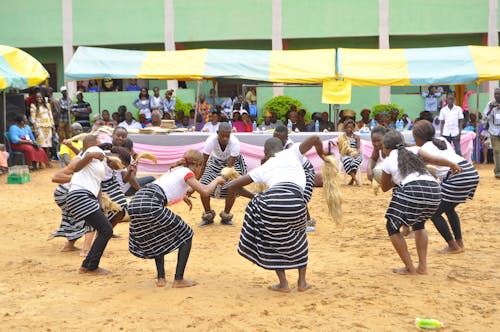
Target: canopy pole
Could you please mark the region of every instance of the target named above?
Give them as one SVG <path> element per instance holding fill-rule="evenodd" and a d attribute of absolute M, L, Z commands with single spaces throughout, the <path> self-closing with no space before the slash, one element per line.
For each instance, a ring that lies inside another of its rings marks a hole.
<path fill-rule="evenodd" d="M 197 82 L 197 86 L 195 100 L 195 104 L 198 104 L 199 102 L 199 97 L 201 86 L 201 80 L 198 80 Z"/>
<path fill-rule="evenodd" d="M 100 88 L 102 80 L 100 78 L 98 81 L 97 79 L 98 87 L 98 111 L 100 117 L 101 114 L 101 88 Z"/>
<path fill-rule="evenodd" d="M 3 132 L 6 132 L 7 128 L 6 119 L 7 108 L 6 110 L 6 96 L 5 91 L 1 91 L 2 95 L 3 113 Z"/>
<path fill-rule="evenodd" d="M 475 134 L 476 132 L 475 144 L 476 156 L 475 154 L 476 163 L 479 164 L 480 162 L 480 152 L 479 154 L 480 148 L 480 143 L 479 122 L 479 99 L 480 87 L 480 83 L 476 83 L 476 108 L 475 112 L 476 116 L 476 123 Z"/>

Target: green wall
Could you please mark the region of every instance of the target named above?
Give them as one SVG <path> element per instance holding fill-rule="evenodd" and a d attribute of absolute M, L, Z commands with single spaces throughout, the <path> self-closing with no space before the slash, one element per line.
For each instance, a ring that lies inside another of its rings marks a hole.
<path fill-rule="evenodd" d="M 164 0 L 149 0 L 145 1 L 129 0 L 73 0 L 73 39 L 75 45 L 102 45 L 125 44 L 160 43 L 164 42 Z"/>
<path fill-rule="evenodd" d="M 483 33 L 488 31 L 488 15 L 489 11 L 488 0 L 475 1 L 465 0 L 456 0 L 448 2 L 429 0 L 417 0 L 398 1 L 391 0 L 389 12 L 389 33 L 393 35 L 414 35 L 437 34 L 462 33 Z"/>
<path fill-rule="evenodd" d="M 337 48 L 341 47 L 346 48 L 378 48 L 378 37 L 372 36 L 374 37 L 350 37 L 328 38 L 295 39 L 289 39 L 285 41 L 288 45 L 288 49 L 292 50 L 303 49 L 310 49 L 333 48 Z"/>
<path fill-rule="evenodd" d="M 0 2 L 0 44 L 18 47 L 41 47 L 62 46 L 62 4 L 61 0 L 47 0 L 43 1 L 33 0 L 24 0 L 12 1 L 4 0 Z"/>
<path fill-rule="evenodd" d="M 271 0 L 174 0 L 175 24 L 175 42 L 188 42 L 218 40 L 224 40 L 271 39 L 271 33 L 272 29 L 271 22 Z"/>
<path fill-rule="evenodd" d="M 312 1 L 296 0 L 282 0 L 282 36 L 287 39 L 296 38 L 319 38 L 345 36 L 369 36 L 378 35 L 378 1 L 370 0 L 316 0 Z"/>
<path fill-rule="evenodd" d="M 390 36 L 390 48 L 420 48 L 457 46 L 472 45 L 482 45 L 482 35 L 478 34 L 462 34 L 460 35 L 441 35 L 419 36 Z"/>
<path fill-rule="evenodd" d="M 64 85 L 64 68 L 62 48 L 58 47 L 54 47 L 50 48 L 28 48 L 22 49 L 31 55 L 41 63 L 43 64 L 50 63 L 55 63 L 57 67 L 57 83 L 56 90 L 59 90 L 60 86 Z"/>

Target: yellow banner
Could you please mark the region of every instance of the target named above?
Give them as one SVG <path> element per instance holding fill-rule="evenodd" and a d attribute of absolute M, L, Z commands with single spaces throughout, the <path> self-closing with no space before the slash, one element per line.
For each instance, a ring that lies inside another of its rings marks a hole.
<path fill-rule="evenodd" d="M 352 85 L 350 81 L 343 81 L 332 80 L 323 82 L 322 95 L 322 103 L 329 104 L 351 104 L 351 91 Z"/>

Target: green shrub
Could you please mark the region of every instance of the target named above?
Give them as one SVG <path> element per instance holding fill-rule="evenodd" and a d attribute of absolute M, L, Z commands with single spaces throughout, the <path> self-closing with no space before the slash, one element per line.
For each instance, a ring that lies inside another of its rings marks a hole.
<path fill-rule="evenodd" d="M 176 101 L 175 110 L 176 112 L 181 110 L 183 111 L 185 116 L 189 116 L 189 113 L 193 106 L 191 103 L 185 103 L 178 97 L 176 97 Z"/>
<path fill-rule="evenodd" d="M 279 120 L 284 120 L 286 114 L 290 109 L 290 105 L 296 105 L 298 110 L 301 109 L 302 104 L 299 100 L 292 98 L 288 96 L 278 96 L 269 100 L 264 106 L 264 109 L 260 111 L 263 115 L 267 109 L 277 113 L 277 114 Z M 307 118 L 307 113 L 306 116 Z"/>
<path fill-rule="evenodd" d="M 393 109 L 397 109 L 399 112 L 398 118 L 399 120 L 404 113 L 404 109 L 400 108 L 397 104 L 377 104 L 372 107 L 371 111 L 371 115 L 374 119 L 380 112 L 386 112 L 390 118 L 390 114 Z"/>

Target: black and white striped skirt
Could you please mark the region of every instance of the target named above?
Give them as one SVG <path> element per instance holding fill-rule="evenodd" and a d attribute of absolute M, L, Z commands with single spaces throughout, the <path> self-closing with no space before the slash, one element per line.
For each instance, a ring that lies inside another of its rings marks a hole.
<path fill-rule="evenodd" d="M 122 207 L 122 211 L 125 211 L 127 207 L 127 201 L 125 195 L 121 189 L 120 185 L 116 179 L 115 174 L 109 179 L 101 182 L 101 186 L 102 192 L 106 193 L 112 201 L 118 204 Z M 104 211 L 105 214 L 108 220 L 110 220 L 121 211 Z"/>
<path fill-rule="evenodd" d="M 227 162 L 210 156 L 208 160 L 203 174 L 200 180 L 200 183 L 207 185 L 217 177 L 221 175 L 220 173 L 223 168 L 227 166 Z M 247 174 L 247 167 L 244 159 L 241 153 L 236 159 L 233 166 L 237 172 L 241 175 Z M 227 189 L 223 188 L 220 188 L 220 194 L 217 189 L 218 194 L 214 195 L 215 190 L 211 195 L 212 197 L 219 198 L 227 198 Z"/>
<path fill-rule="evenodd" d="M 462 168 L 463 172 L 454 174 L 448 173 L 441 183 L 442 199 L 443 201 L 455 203 L 464 203 L 468 199 L 472 199 L 474 195 L 479 182 L 479 176 L 477 170 L 468 162 L 464 160 L 458 164 Z"/>
<path fill-rule="evenodd" d="M 129 251 L 134 255 L 140 258 L 154 258 L 158 256 L 167 254 L 178 248 L 184 243 L 193 237 L 193 231 L 181 218 L 166 207 L 167 199 L 162 189 L 157 184 L 148 184 L 137 192 L 133 197 L 128 206 L 128 212 L 130 216 Z"/>
<path fill-rule="evenodd" d="M 241 232 L 238 248 L 239 254 L 252 262 L 265 269 L 291 269 L 306 266 L 308 261 L 308 243 L 305 231 L 306 227 L 306 201 L 304 197 L 302 188 L 295 184 L 288 182 L 276 185 L 257 195 L 248 203 Z"/>
<path fill-rule="evenodd" d="M 387 226 L 388 230 L 398 231 L 402 225 L 410 226 L 420 222 L 424 222 L 429 219 L 436 211 L 441 201 L 441 192 L 439 184 L 435 181 L 429 180 L 418 180 L 407 183 L 403 186 L 394 186 L 392 198 L 385 216 L 387 220 Z"/>
<path fill-rule="evenodd" d="M 360 154 L 359 156 L 355 158 L 350 156 L 342 156 L 342 162 L 345 172 L 348 174 L 354 171 L 357 171 L 360 166 L 362 162 L 362 157 Z"/>
<path fill-rule="evenodd" d="M 311 162 L 308 159 L 303 165 L 304 173 L 305 171 L 306 181 L 306 185 L 304 191 L 304 199 L 305 197 L 307 203 L 311 200 L 313 191 L 315 174 L 314 167 Z"/>
<path fill-rule="evenodd" d="M 99 203 L 96 197 L 90 191 L 83 189 L 80 189 L 69 192 L 66 201 L 66 205 L 67 211 L 72 218 L 76 220 L 84 220 L 84 218 L 100 209 Z"/>
<path fill-rule="evenodd" d="M 83 236 L 84 234 L 93 230 L 92 226 L 85 226 L 85 222 L 83 219 L 79 220 L 75 219 L 68 213 L 66 203 L 69 188 L 65 184 L 61 184 L 56 187 L 54 194 L 54 199 L 56 203 L 61 209 L 61 217 L 62 215 L 61 223 L 59 229 L 55 231 L 52 235 L 55 237 L 63 237 L 70 241 L 76 240 Z"/>

